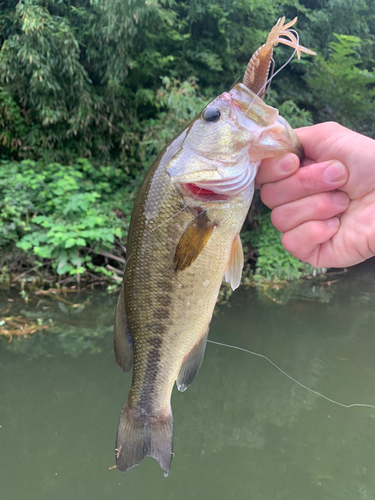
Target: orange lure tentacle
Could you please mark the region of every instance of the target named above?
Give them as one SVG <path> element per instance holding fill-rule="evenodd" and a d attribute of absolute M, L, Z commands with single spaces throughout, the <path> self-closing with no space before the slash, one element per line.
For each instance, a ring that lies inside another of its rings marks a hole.
<path fill-rule="evenodd" d="M 289 46 L 295 49 L 299 60 L 302 52 L 312 55 L 316 55 L 315 52 L 300 45 L 295 35 L 288 29 L 296 23 L 297 17 L 285 25 L 285 16 L 282 16 L 270 32 L 265 44 L 258 48 L 251 58 L 247 66 L 243 79 L 243 84 L 245 85 L 256 94 L 263 98 L 266 92 L 267 79 L 269 74 L 273 53 L 273 47 L 281 43 Z"/>

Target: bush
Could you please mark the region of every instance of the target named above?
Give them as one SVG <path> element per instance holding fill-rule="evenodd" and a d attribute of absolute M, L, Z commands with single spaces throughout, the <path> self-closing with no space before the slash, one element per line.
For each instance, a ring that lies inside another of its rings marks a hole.
<path fill-rule="evenodd" d="M 310 89 L 309 100 L 314 109 L 319 121 L 337 121 L 343 125 L 362 133 L 375 137 L 375 125 L 374 121 L 375 103 L 375 72 L 361 69 L 362 63 L 361 54 L 364 50 L 361 45 L 361 41 L 358 37 L 334 34 L 336 41 L 329 44 L 331 51 L 329 58 L 325 59 L 319 54 L 307 79 Z"/>
<path fill-rule="evenodd" d="M 244 232 L 241 236 L 246 253 L 249 244 L 256 248 L 258 252 L 258 257 L 256 263 L 256 272 L 253 278 L 258 281 L 280 279 L 278 280 L 295 280 L 307 275 L 315 275 L 317 270 L 307 263 L 303 263 L 288 253 L 281 244 L 280 238 L 280 234 L 273 226 L 270 219 L 270 213 L 256 218 L 257 226 L 253 230 Z"/>
<path fill-rule="evenodd" d="M 3 162 L 0 167 L 0 248 L 4 249 L 15 242 L 17 247 L 36 256 L 38 261 L 52 260 L 52 267 L 59 275 L 63 274 L 78 275 L 93 267 L 92 258 L 101 249 L 109 249 L 113 246 L 115 237 L 122 238 L 127 228 L 132 207 L 131 190 L 128 180 L 128 175 L 121 170 L 111 167 L 94 168 L 87 160 L 80 159 L 73 165 L 65 166 L 55 163 L 46 165 L 28 160 L 19 163 L 13 162 Z"/>

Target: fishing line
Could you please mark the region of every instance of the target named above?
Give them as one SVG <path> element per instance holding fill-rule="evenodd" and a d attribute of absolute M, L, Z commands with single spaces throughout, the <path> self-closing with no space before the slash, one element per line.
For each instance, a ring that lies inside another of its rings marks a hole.
<path fill-rule="evenodd" d="M 285 63 L 275 72 L 267 79 L 265 83 L 261 88 L 256 95 L 258 96 L 271 82 L 276 75 L 281 71 L 290 63 L 294 56 L 297 52 L 299 45 L 299 35 L 297 31 L 293 29 L 287 29 L 291 32 L 296 35 L 296 45 L 291 55 Z M 183 211 L 189 207 L 185 204 L 183 208 L 182 208 L 176 213 L 168 219 L 157 226 L 150 231 L 153 232 L 164 224 L 166 223 Z M 247 113 L 254 102 L 255 98 L 251 102 L 245 114 Z M 195 199 L 199 194 L 201 189 L 194 195 L 193 199 Z M 234 83 L 231 88 L 236 84 L 239 79 L 238 77 Z M 183 203 L 184 201 L 182 197 Z"/>
<path fill-rule="evenodd" d="M 150 231 L 151 233 L 155 231 L 155 230 L 159 228 L 163 225 L 168 222 L 179 214 L 187 208 L 189 207 L 186 205 L 183 207 L 173 215 L 154 228 Z"/>
<path fill-rule="evenodd" d="M 274 73 L 269 77 L 263 86 L 258 92 L 257 95 L 272 81 L 274 77 L 288 65 L 292 60 L 297 52 L 299 45 L 299 36 L 298 32 L 293 29 L 289 29 L 288 31 L 293 32 L 296 36 L 297 42 L 293 52 L 286 62 Z"/>
<path fill-rule="evenodd" d="M 314 394 L 332 403 L 345 408 L 360 407 L 365 407 L 375 409 L 375 406 L 368 404 L 361 404 L 357 403 L 348 405 L 338 402 L 310 388 L 306 386 L 288 374 L 278 366 L 266 356 L 243 348 L 222 343 L 210 340 L 206 341 L 220 346 L 231 348 L 245 352 L 265 359 L 266 360 L 284 375 L 295 383 L 301 387 Z"/>
<path fill-rule="evenodd" d="M 267 79 L 265 83 L 260 89 L 257 93 L 256 96 L 258 96 L 262 92 L 264 88 L 267 88 L 267 85 L 273 80 L 275 76 L 287 66 L 292 60 L 297 52 L 299 45 L 299 37 L 298 32 L 293 29 L 291 29 L 287 30 L 293 32 L 296 36 L 297 42 L 293 52 L 286 62 L 274 73 Z M 253 104 L 255 100 L 255 98 L 253 98 L 245 114 L 247 114 L 247 113 Z"/>
<path fill-rule="evenodd" d="M 299 35 L 297 31 L 293 29 L 289 29 L 288 31 L 293 32 L 296 37 L 296 45 L 291 55 L 285 63 L 275 72 L 271 74 L 271 75 L 257 93 L 257 97 L 265 88 L 268 90 L 268 86 L 276 75 L 286 67 L 290 63 L 294 56 L 297 52 L 299 45 Z M 168 219 L 152 229 L 151 233 L 167 222 L 189 207 L 185 204 L 186 205 L 175 214 Z M 250 102 L 248 109 L 245 114 L 249 111 L 250 107 L 254 104 L 255 98 Z M 201 189 L 194 195 L 193 199 L 195 199 L 199 194 Z M 240 78 L 239 76 L 233 84 L 231 90 Z"/>
<path fill-rule="evenodd" d="M 166 223 L 172 219 L 183 211 L 187 209 L 188 210 L 190 210 L 188 205 L 185 202 L 184 198 L 181 195 L 181 199 L 184 204 L 184 206 L 178 211 L 173 215 L 165 221 L 160 224 L 154 228 L 150 231 L 151 233 L 162 226 L 162 225 Z M 200 193 L 203 188 L 201 187 L 200 187 L 198 192 L 196 193 L 192 199 L 195 200 Z M 180 195 L 182 194 L 177 190 Z"/>
<path fill-rule="evenodd" d="M 157 226 L 151 229 L 150 233 L 152 233 L 163 225 L 168 222 L 182 212 L 186 210 L 186 211 L 190 211 L 190 207 L 186 204 L 184 199 L 182 195 L 174 185 L 175 190 L 180 194 L 181 198 L 181 200 L 184 206 L 173 215 L 166 220 L 161 223 Z M 192 200 L 196 200 L 196 199 L 202 190 L 204 188 L 200 187 L 196 194 L 193 196 Z M 164 246 L 164 243 L 158 240 L 158 237 L 154 236 L 160 246 Z"/>

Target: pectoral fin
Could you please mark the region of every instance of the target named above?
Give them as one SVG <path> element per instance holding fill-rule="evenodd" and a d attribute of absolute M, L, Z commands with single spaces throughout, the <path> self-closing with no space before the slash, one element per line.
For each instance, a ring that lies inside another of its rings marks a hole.
<path fill-rule="evenodd" d="M 232 290 L 234 290 L 241 284 L 242 271 L 244 264 L 244 259 L 242 245 L 241 241 L 239 233 L 233 241 L 232 247 L 227 269 L 225 273 L 225 279 L 231 286 Z"/>
<path fill-rule="evenodd" d="M 124 283 L 122 285 L 115 312 L 114 325 L 113 337 L 115 358 L 118 365 L 123 371 L 128 371 L 132 368 L 133 362 L 133 350 L 132 343 L 129 331 L 127 327 L 125 308 L 124 287 Z"/>
<path fill-rule="evenodd" d="M 174 258 L 175 271 L 181 271 L 189 267 L 196 259 L 202 251 L 209 239 L 214 228 L 214 223 L 208 219 L 206 212 L 201 212 L 188 226 L 184 232 L 178 244 Z"/>
<path fill-rule="evenodd" d="M 184 360 L 182 365 L 176 382 L 178 390 L 182 392 L 185 391 L 194 379 L 200 368 L 203 360 L 205 349 L 207 341 L 208 331 L 193 348 Z"/>

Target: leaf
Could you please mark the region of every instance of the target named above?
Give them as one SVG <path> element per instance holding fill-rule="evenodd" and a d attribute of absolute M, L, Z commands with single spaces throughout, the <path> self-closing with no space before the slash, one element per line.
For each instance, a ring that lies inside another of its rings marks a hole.
<path fill-rule="evenodd" d="M 76 239 L 72 238 L 68 238 L 65 242 L 64 248 L 65 246 L 66 250 L 68 248 L 70 248 L 76 245 Z"/>
<path fill-rule="evenodd" d="M 25 251 L 30 250 L 28 249 L 32 248 L 32 243 L 28 241 L 23 240 L 22 242 L 22 240 L 18 242 L 17 241 L 16 246 L 19 248 L 23 249 Z"/>
<path fill-rule="evenodd" d="M 82 262 L 82 258 L 79 256 L 77 252 L 73 252 L 69 255 L 69 259 L 73 265 L 77 267 L 81 266 Z"/>

